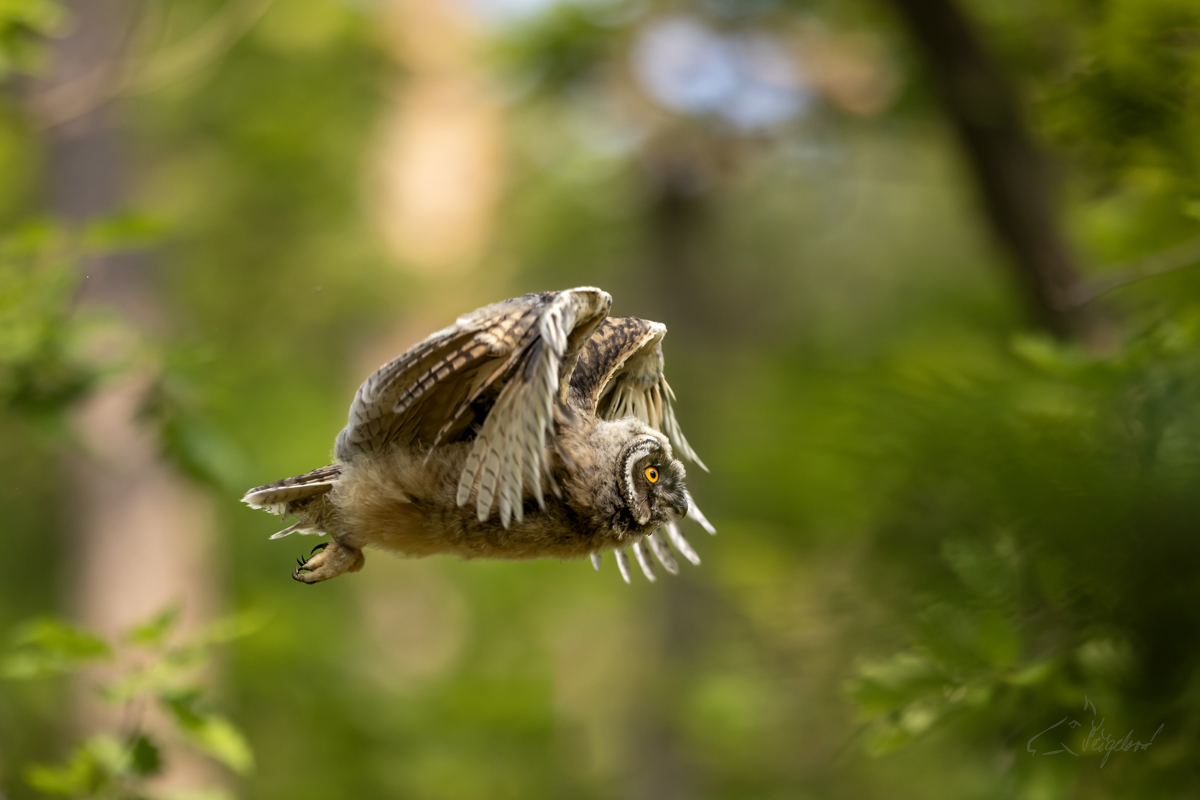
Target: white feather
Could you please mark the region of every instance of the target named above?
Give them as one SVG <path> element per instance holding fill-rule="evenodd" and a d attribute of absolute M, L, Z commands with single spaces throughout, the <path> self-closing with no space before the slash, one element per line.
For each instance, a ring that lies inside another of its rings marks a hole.
<path fill-rule="evenodd" d="M 631 584 L 631 577 L 628 557 L 625 549 L 618 549 L 614 551 L 615 558 L 622 577 L 627 584 Z"/>
<path fill-rule="evenodd" d="M 643 543 L 641 540 L 635 542 L 632 546 L 633 551 L 640 567 L 648 580 L 652 582 L 656 581 L 657 577 L 654 571 L 652 563 Z"/>
<path fill-rule="evenodd" d="M 661 532 L 655 530 L 647 539 L 649 545 L 652 552 L 665 569 L 671 574 L 676 575 L 679 573 L 678 565 L 670 551 L 668 546 L 664 540 Z"/>
<path fill-rule="evenodd" d="M 711 535 L 715 535 L 717 531 L 705 517 L 689 494 L 685 491 L 685 496 L 687 497 L 688 505 L 687 517 L 696 521 Z"/>
<path fill-rule="evenodd" d="M 666 526 L 667 534 L 672 543 L 681 554 L 694 565 L 698 565 L 701 563 L 698 555 L 684 536 L 676 522 L 669 522 Z"/>

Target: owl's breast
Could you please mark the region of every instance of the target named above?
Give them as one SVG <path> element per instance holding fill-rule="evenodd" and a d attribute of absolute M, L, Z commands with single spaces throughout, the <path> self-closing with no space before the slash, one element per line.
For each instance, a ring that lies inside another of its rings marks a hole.
<path fill-rule="evenodd" d="M 449 553 L 465 558 L 528 559 L 544 557 L 566 559 L 581 558 L 594 551 L 617 546 L 618 540 L 606 541 L 612 535 L 546 489 L 544 510 L 532 496 L 524 497 L 522 519 L 512 519 L 505 529 L 494 510 L 487 520 L 479 521 L 474 502 L 459 506 L 456 487 L 472 443 L 468 442 L 440 446 L 430 454 L 402 450 L 361 458 L 348 465 L 332 495 L 339 522 L 334 538 L 355 547 L 376 547 L 412 557 Z"/>

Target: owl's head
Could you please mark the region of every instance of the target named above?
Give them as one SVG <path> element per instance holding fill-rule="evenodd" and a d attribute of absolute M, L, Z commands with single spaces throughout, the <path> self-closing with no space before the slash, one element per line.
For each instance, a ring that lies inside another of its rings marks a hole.
<path fill-rule="evenodd" d="M 646 432 L 636 436 L 623 445 L 616 460 L 616 477 L 618 490 L 630 514 L 638 526 L 651 526 L 670 522 L 686 515 L 688 508 L 688 497 L 685 485 L 686 472 L 684 466 L 672 456 L 671 447 L 666 437 L 643 426 Z"/>

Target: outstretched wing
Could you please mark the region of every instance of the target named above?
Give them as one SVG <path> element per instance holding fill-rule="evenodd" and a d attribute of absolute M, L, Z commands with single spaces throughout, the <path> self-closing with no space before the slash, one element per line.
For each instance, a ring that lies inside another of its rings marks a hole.
<path fill-rule="evenodd" d="M 570 392 L 576 403 L 591 409 L 602 419 L 616 419 L 633 416 L 666 434 L 677 451 L 707 471 L 706 467 L 691 448 L 678 425 L 671 403 L 676 398 L 663 373 L 664 362 L 661 343 L 667 328 L 660 323 L 636 318 L 623 317 L 605 319 L 584 346 L 571 379 Z M 667 546 L 667 539 L 693 564 L 699 564 L 699 557 L 673 521 L 662 531 L 657 531 L 647 537 L 649 549 L 669 572 L 676 573 L 678 568 Z M 631 547 L 644 574 L 653 581 L 655 577 L 646 545 L 639 541 Z M 711 534 L 716 531 L 688 496 L 688 516 L 698 522 Z M 625 582 L 630 580 L 629 560 L 625 550 L 616 550 L 615 557 Z M 593 553 L 593 564 L 599 569 L 600 555 Z"/>
<path fill-rule="evenodd" d="M 569 378 L 584 342 L 606 316 L 612 300 L 608 294 L 590 286 L 554 293 L 536 293 L 484 307 L 459 318 L 453 325 L 432 335 L 370 376 L 357 391 L 346 428 L 338 435 L 335 452 L 340 460 L 351 461 L 365 453 L 378 453 L 391 446 L 430 448 L 438 444 L 475 439 L 458 486 L 458 503 L 465 506 L 474 492 L 479 519 L 486 520 L 498 503 L 502 525 L 507 527 L 512 517 L 522 518 L 524 487 L 529 486 L 542 504 L 542 475 L 549 475 L 545 445 L 554 428 L 554 403 L 565 401 Z"/>
<path fill-rule="evenodd" d="M 571 379 L 570 393 L 602 419 L 617 419 L 633 416 L 666 434 L 680 454 L 707 470 L 691 448 L 678 425 L 671 404 L 675 397 L 663 374 L 664 361 L 661 346 L 667 328 L 663 324 L 631 317 L 605 319 L 584 346 Z"/>

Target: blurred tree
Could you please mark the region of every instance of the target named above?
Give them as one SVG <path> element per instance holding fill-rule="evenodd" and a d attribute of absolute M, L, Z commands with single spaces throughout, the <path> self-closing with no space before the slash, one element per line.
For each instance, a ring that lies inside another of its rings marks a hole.
<path fill-rule="evenodd" d="M 391 255 L 420 238 L 385 241 L 377 221 L 380 130 L 440 130 L 421 105 L 392 102 L 434 76 L 394 48 L 398 38 L 442 56 L 423 22 L 343 0 L 150 2 L 116 86 L 37 109 L 106 109 L 113 136 L 128 149 L 121 203 L 137 211 L 78 228 L 50 210 L 46 141 L 22 96 L 57 11 L 41 2 L 0 3 L 0 41 L 9 75 L 0 104 L 0 497 L 9 527 L 0 626 L 59 607 L 73 523 L 60 514 L 64 413 L 111 376 L 82 344 L 131 340 L 130 329 L 75 303 L 81 254 L 107 253 L 159 231 L 141 274 L 166 324 L 141 326 L 129 362 L 151 366 L 143 418 L 175 468 L 220 491 L 214 534 L 230 569 L 222 601 L 277 609 L 271 626 L 229 648 L 221 705 L 254 745 L 258 767 L 243 787 L 254 798 L 651 796 L 889 798 L 1184 796 L 1195 792 L 1195 483 L 1197 180 L 1197 9 L 1180 0 L 961 4 L 1003 124 L 969 131 L 1029 182 L 990 172 L 1008 206 L 1035 190 L 1021 254 L 1071 266 L 1087 298 L 1100 291 L 1122 326 L 1112 351 L 1092 354 L 1030 333 L 1029 315 L 1062 287 L 1029 271 L 1021 293 L 1005 291 L 986 213 L 954 141 L 955 125 L 938 60 L 913 68 L 923 46 L 882 3 L 471 3 L 469 75 L 497 83 L 488 142 L 504 180 L 480 187 L 491 233 L 452 280 L 394 268 Z M 386 357 L 476 304 L 525 291 L 585 284 L 612 290 L 618 312 L 662 318 L 680 418 L 713 471 L 688 480 L 722 535 L 697 544 L 705 563 L 673 583 L 625 587 L 611 569 L 595 575 L 581 565 L 374 561 L 354 582 L 307 591 L 292 584 L 268 524 L 236 506 L 238 489 L 323 459 L 357 382 Z M 0 690 L 0 787 L 13 800 L 31 797 L 20 768 L 64 753 L 67 710 L 51 682 Z M 1110 755 L 1080 750 L 1092 721 L 1152 745 Z M 1063 742 L 1082 755 L 1029 753 L 1028 740 L 1064 718 L 1084 725 Z M 422 173 L 440 191 L 452 170 Z"/>
<path fill-rule="evenodd" d="M 105 379 L 97 383 L 73 419 L 84 453 L 71 457 L 68 470 L 72 516 L 67 607 L 83 625 L 109 637 L 169 603 L 182 603 L 187 626 L 194 627 L 213 617 L 217 603 L 217 571 L 212 552 L 212 512 L 207 498 L 165 460 L 145 409 L 162 367 L 115 348 L 139 348 L 138 339 L 159 340 L 168 335 L 167 316 L 151 280 L 152 268 L 145 253 L 116 246 L 103 253 L 83 255 L 78 266 L 85 274 L 74 302 L 92 312 L 113 315 L 125 341 L 114 341 L 112 329 L 91 331 L 81 344 Z M 126 201 L 129 146 L 112 120 L 115 111 L 109 98 L 118 88 L 133 31 L 142 23 L 138 7 L 116 0 L 67 4 L 74 29 L 50 45 L 45 77 L 31 86 L 32 105 L 45 126 L 50 208 L 65 225 L 79 227 L 116 215 Z M 165 779 L 179 787 L 209 783 L 208 766 L 183 752 L 167 754 Z M 86 732 L 111 725 L 113 712 L 80 686 L 75 723 Z"/>
<path fill-rule="evenodd" d="M 891 0 L 923 51 L 928 65 L 928 75 L 968 154 L 992 227 L 1006 249 L 1035 318 L 1057 336 L 1079 339 L 1095 349 L 1111 348 L 1116 333 L 1095 304 L 1083 302 L 1086 293 L 1075 258 L 1057 223 L 1057 202 L 1047 166 L 1024 123 L 1023 116 L 1001 70 L 995 64 L 967 17 L 953 0 Z"/>

